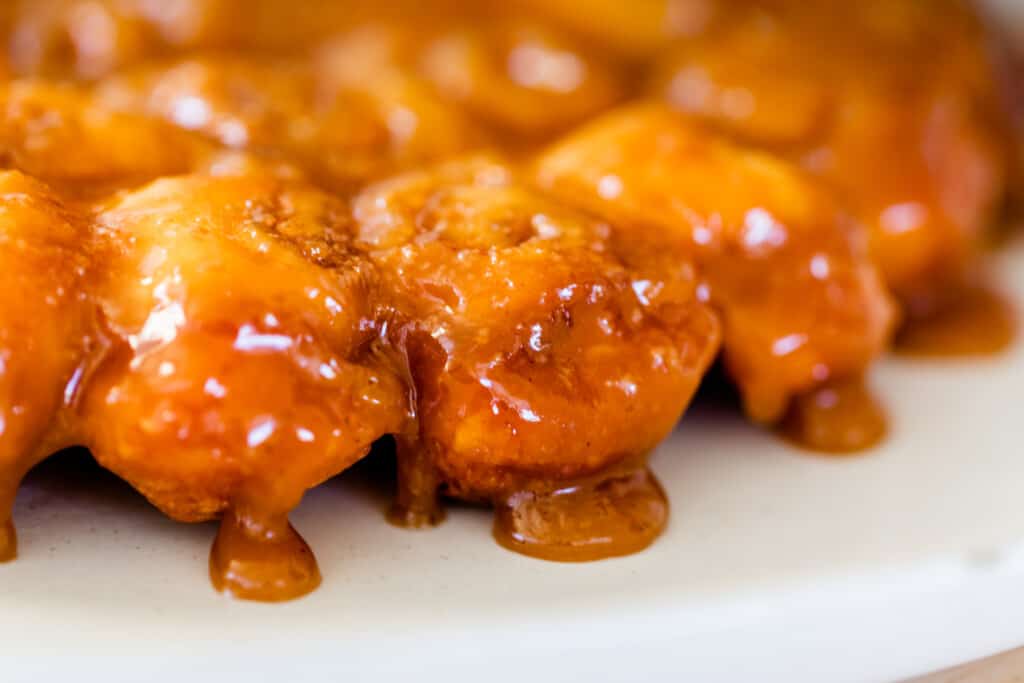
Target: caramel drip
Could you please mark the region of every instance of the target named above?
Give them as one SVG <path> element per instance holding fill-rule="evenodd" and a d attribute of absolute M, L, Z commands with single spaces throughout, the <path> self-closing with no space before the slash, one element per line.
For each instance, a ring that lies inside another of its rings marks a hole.
<path fill-rule="evenodd" d="M 664 491 L 652 473 L 643 465 L 568 484 L 561 488 L 542 493 L 523 491 L 511 494 L 497 510 L 493 533 L 498 543 L 506 548 L 530 557 L 559 562 L 585 562 L 632 554 L 647 548 L 660 534 L 667 523 L 669 507 Z"/>
<path fill-rule="evenodd" d="M 17 537 L 15 528 L 12 520 L 8 519 L 0 525 L 0 563 L 14 560 L 17 555 Z"/>
<path fill-rule="evenodd" d="M 788 440 L 806 449 L 827 453 L 841 454 L 858 452 L 875 446 L 883 440 L 887 432 L 887 419 L 884 411 L 861 378 L 829 382 L 818 388 L 794 398 L 786 416 L 780 425 L 780 433 Z"/>
<path fill-rule="evenodd" d="M 399 438 L 397 442 L 397 463 L 398 467 L 395 498 L 387 515 L 388 522 L 398 527 L 415 529 L 436 526 L 444 520 L 445 514 L 439 496 L 440 478 L 427 450 L 416 442 Z"/>
<path fill-rule="evenodd" d="M 909 356 L 928 357 L 964 357 L 994 355 L 1004 351 L 1012 344 L 1016 336 L 1017 320 L 1012 304 L 1002 295 L 988 287 L 976 285 L 963 285 L 944 304 L 929 314 L 910 318 L 896 338 L 895 348 L 898 353 Z"/>
<path fill-rule="evenodd" d="M 17 556 L 17 536 L 12 517 L 12 511 L 15 491 L 17 490 L 17 484 L 5 484 L 0 489 L 0 538 L 0 563 L 14 560 Z M 19 478 L 13 478 L 16 483 Z"/>
<path fill-rule="evenodd" d="M 210 576 L 215 588 L 241 599 L 269 602 L 279 602 L 298 598 L 315 590 L 321 584 L 321 577 L 316 560 L 309 546 L 284 517 L 270 521 L 259 521 L 244 514 L 229 512 L 224 515 L 210 555 Z"/>

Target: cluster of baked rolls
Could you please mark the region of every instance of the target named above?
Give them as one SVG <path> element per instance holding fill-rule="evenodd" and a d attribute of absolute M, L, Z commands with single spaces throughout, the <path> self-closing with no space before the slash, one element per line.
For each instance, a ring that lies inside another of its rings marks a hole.
<path fill-rule="evenodd" d="M 19 482 L 38 461 L 63 448 L 81 446 L 171 517 L 184 521 L 223 520 L 210 557 L 214 584 L 240 597 L 275 601 L 306 594 L 321 581 L 315 558 L 287 519 L 306 491 L 350 467 L 383 440 L 394 443 L 398 466 L 392 521 L 416 527 L 440 522 L 442 496 L 492 504 L 498 541 L 522 553 L 557 560 L 594 559 L 638 551 L 653 541 L 666 522 L 669 507 L 645 457 L 673 430 L 717 358 L 747 417 L 818 451 L 854 451 L 878 442 L 886 422 L 862 380 L 897 332 L 924 351 L 996 350 L 1010 339 L 1010 319 L 975 283 L 979 254 L 1010 192 L 1016 150 L 994 42 L 972 7 L 960 2 L 874 1 L 842 5 L 791 0 L 569 0 L 417 3 L 256 0 L 22 0 L 0 6 L 6 48 L 0 69 L 0 442 L 0 560 L 17 550 L 11 512 Z"/>

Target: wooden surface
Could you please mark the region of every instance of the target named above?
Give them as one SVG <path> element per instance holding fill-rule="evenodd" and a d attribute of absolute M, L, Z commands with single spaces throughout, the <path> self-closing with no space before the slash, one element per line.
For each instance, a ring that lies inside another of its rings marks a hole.
<path fill-rule="evenodd" d="M 952 669 L 907 681 L 906 683 L 1024 683 L 1024 648 Z"/>

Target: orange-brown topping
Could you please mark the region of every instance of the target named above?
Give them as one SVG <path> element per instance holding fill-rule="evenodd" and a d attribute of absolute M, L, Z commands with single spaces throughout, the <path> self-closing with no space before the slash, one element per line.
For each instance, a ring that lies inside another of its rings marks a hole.
<path fill-rule="evenodd" d="M 542 155 L 535 171 L 539 184 L 561 198 L 602 215 L 615 225 L 620 247 L 636 261 L 694 258 L 701 268 L 704 294 L 723 316 L 725 361 L 743 393 L 748 415 L 769 423 L 781 417 L 791 397 L 833 377 L 859 372 L 884 349 L 893 319 L 891 305 L 865 252 L 857 228 L 822 191 L 789 165 L 774 158 L 737 147 L 696 124 L 659 107 L 642 107 L 615 113 L 591 125 Z"/>
<path fill-rule="evenodd" d="M 81 444 L 175 520 L 223 520 L 209 562 L 216 587 L 247 600 L 287 600 L 314 590 L 321 578 L 311 551 L 287 520 L 306 490 L 356 463 L 384 436 L 398 443 L 398 492 L 389 518 L 408 527 L 440 522 L 444 495 L 494 504 L 498 542 L 527 555 L 562 560 L 596 559 L 641 550 L 666 524 L 668 504 L 643 459 L 675 426 L 720 347 L 750 417 L 820 451 L 868 448 L 885 433 L 884 415 L 858 380 L 887 345 L 896 314 L 888 290 L 909 308 L 901 344 L 928 353 L 997 350 L 1012 336 L 1011 316 L 981 290 L 957 290 L 1007 190 L 1012 145 L 979 24 L 960 0 L 941 0 L 939 10 L 908 0 L 823 5 L 792 0 L 527 0 L 497 1 L 15 0 L 0 7 L 0 216 L 0 562 L 18 552 L 11 511 L 18 485 L 29 468 L 59 448 Z M 607 112 L 642 90 L 673 105 L 635 104 Z"/>
<path fill-rule="evenodd" d="M 1008 122 L 1002 108 L 985 35 L 966 2 L 951 0 L 928 4 L 880 0 L 852 3 L 817 3 L 794 0 L 715 0 L 718 16 L 695 37 L 678 42 L 654 69 L 653 89 L 679 109 L 702 118 L 738 138 L 791 159 L 832 185 L 868 227 L 872 253 L 890 287 L 904 299 L 914 298 L 924 283 L 940 288 L 968 263 L 1004 197 L 1012 149 L 1007 143 Z"/>
<path fill-rule="evenodd" d="M 819 452 L 840 454 L 861 452 L 878 444 L 887 433 L 887 419 L 883 411 L 860 378 L 828 382 L 794 400 L 780 426 L 781 431 L 786 438 L 801 446 Z"/>

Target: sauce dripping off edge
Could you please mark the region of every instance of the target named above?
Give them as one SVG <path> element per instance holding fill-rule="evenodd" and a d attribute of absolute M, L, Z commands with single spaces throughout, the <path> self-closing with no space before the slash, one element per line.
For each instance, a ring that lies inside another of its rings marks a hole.
<path fill-rule="evenodd" d="M 12 520 L 9 518 L 0 524 L 0 563 L 11 561 L 17 558 L 17 534 Z"/>
<path fill-rule="evenodd" d="M 785 440 L 802 448 L 820 453 L 856 455 L 879 444 L 885 437 L 888 431 L 888 423 L 885 410 L 872 394 L 861 377 L 829 381 L 815 389 L 795 397 L 791 403 L 788 411 L 776 430 Z"/>
<path fill-rule="evenodd" d="M 320 585 L 321 577 L 315 556 L 305 540 L 295 531 L 286 518 L 259 520 L 245 514 L 229 510 L 223 517 L 218 533 L 210 552 L 209 570 L 212 583 L 218 591 L 229 593 L 237 598 L 265 602 L 280 602 L 294 599 L 310 593 Z"/>

